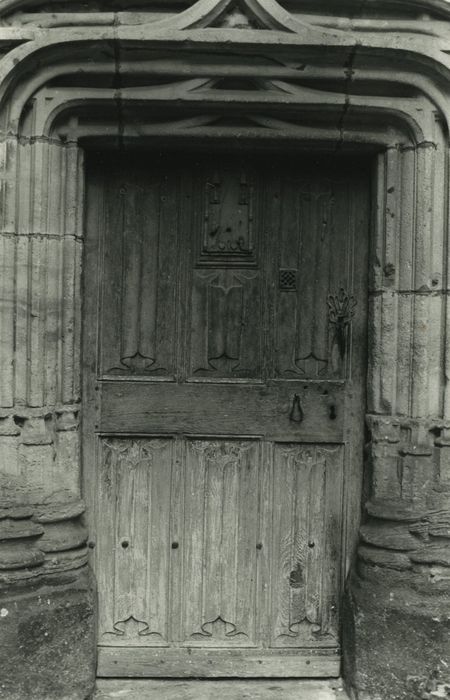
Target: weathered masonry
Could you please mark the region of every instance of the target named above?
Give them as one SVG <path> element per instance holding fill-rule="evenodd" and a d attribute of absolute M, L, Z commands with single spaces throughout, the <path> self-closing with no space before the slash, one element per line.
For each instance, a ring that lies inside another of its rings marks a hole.
<path fill-rule="evenodd" d="M 354 699 L 408 700 L 447 696 L 450 685 L 450 332 L 448 248 L 450 76 L 450 6 L 446 0 L 157 0 L 78 2 L 72 0 L 0 0 L 0 697 L 10 700 L 84 700 L 93 692 L 96 677 L 343 677 Z"/>

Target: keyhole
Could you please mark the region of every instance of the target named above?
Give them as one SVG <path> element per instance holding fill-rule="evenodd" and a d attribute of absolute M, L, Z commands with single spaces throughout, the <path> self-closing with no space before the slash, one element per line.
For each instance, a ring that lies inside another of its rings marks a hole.
<path fill-rule="evenodd" d="M 329 418 L 333 420 L 335 420 L 337 417 L 336 405 L 333 403 L 329 405 Z"/>
<path fill-rule="evenodd" d="M 300 397 L 298 394 L 294 394 L 293 401 L 291 411 L 289 416 L 290 420 L 298 423 L 302 422 L 304 417 L 303 412 L 300 401 Z"/>
<path fill-rule="evenodd" d="M 121 543 L 121 545 L 123 549 L 127 549 L 129 546 L 129 541 L 125 540 L 124 539 Z"/>

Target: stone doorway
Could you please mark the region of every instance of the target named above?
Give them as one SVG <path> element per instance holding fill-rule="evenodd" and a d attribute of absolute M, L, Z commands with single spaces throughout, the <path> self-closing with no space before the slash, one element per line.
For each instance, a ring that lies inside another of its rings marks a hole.
<path fill-rule="evenodd" d="M 93 154 L 87 162 L 87 224 L 84 268 L 85 336 L 83 359 L 84 477 L 94 568 L 99 588 L 99 676 L 262 677 L 337 676 L 340 672 L 341 602 L 349 555 L 358 535 L 354 527 L 360 508 L 365 404 L 367 275 L 370 216 L 370 171 L 355 158 L 244 151 L 231 155 L 219 149 L 215 153 L 150 151 L 144 156 Z"/>
<path fill-rule="evenodd" d="M 2 292 L 0 345 L 2 533 L 0 549 L 3 627 L 7 631 L 2 690 L 13 698 L 86 698 L 95 679 L 95 584 L 86 561 L 88 535 L 81 496 L 80 419 L 81 272 L 84 246 L 84 157 L 91 149 L 153 148 L 167 138 L 173 145 L 226 142 L 238 146 L 263 142 L 269 151 L 316 148 L 323 151 L 364 153 L 373 163 L 373 214 L 368 296 L 367 475 L 360 546 L 350 538 L 343 624 L 344 676 L 360 696 L 407 699 L 434 692 L 447 672 L 441 660 L 448 658 L 448 601 L 450 560 L 448 554 L 450 394 L 449 388 L 448 239 L 449 10 L 441 0 L 399 1 L 376 3 L 347 3 L 338 17 L 333 3 L 299 3 L 271 0 L 210 0 L 142 3 L 123 12 L 116 1 L 110 13 L 105 1 L 80 10 L 80 3 L 38 5 L 32 0 L 1 0 L 0 129 Z M 348 531 L 356 534 L 359 524 L 356 508 L 355 519 Z M 58 659 L 64 672 L 53 674 Z M 18 686 L 16 668 L 24 669 Z"/>

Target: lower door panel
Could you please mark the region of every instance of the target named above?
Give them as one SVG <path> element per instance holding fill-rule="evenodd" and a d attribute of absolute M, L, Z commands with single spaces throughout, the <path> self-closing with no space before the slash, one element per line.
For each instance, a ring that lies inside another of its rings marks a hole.
<path fill-rule="evenodd" d="M 339 674 L 339 644 L 338 639 L 342 495 L 344 445 L 269 442 L 255 437 L 132 437 L 99 436 L 98 449 L 95 567 L 99 585 L 99 676 L 330 676 Z"/>

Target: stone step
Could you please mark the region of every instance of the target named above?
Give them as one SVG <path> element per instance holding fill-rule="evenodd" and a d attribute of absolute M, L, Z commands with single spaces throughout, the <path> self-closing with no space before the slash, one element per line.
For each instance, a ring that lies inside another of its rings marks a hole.
<path fill-rule="evenodd" d="M 97 690 L 94 696 L 94 700 L 348 700 L 348 696 L 343 689 L 342 684 L 339 680 L 272 680 L 248 680 L 214 681 L 206 680 L 202 681 L 192 680 L 130 680 L 98 679 L 97 684 Z"/>

